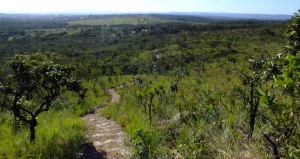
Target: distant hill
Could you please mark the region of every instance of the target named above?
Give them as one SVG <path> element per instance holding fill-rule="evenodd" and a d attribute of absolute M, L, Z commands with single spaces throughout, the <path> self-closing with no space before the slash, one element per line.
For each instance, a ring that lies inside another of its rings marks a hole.
<path fill-rule="evenodd" d="M 218 19 L 248 19 L 265 20 L 286 20 L 291 19 L 292 15 L 276 14 L 251 14 L 233 13 L 221 13 L 203 12 L 170 12 L 165 14 L 184 15 L 188 15 L 205 17 L 209 18 Z"/>
<path fill-rule="evenodd" d="M 72 11 L 68 12 L 59 12 L 59 14 L 160 14 L 183 15 L 198 16 L 205 17 L 211 19 L 211 18 L 216 19 L 226 19 L 230 20 L 235 19 L 247 19 L 266 20 L 286 20 L 291 19 L 292 15 L 278 14 L 253 14 L 233 13 L 224 13 L 204 12 L 147 12 L 149 13 L 141 12 L 110 12 L 92 11 Z"/>
<path fill-rule="evenodd" d="M 128 14 L 154 14 L 175 15 L 196 16 L 209 19 L 222 20 L 238 20 L 245 19 L 266 20 L 286 20 L 291 19 L 292 15 L 278 14 L 254 14 L 234 13 L 224 13 L 204 12 L 147 12 L 149 13 L 143 12 L 112 12 L 92 11 L 68 11 L 64 12 L 58 12 L 40 13 L 43 15 L 55 14 L 62 15 L 110 15 L 114 15 L 119 14 L 117 15 Z M 15 14 L 6 14 L 0 13 L 0 17 L 11 17 Z M 23 14 L 16 14 L 19 15 L 25 15 Z M 35 14 L 29 14 L 32 15 L 37 15 Z"/>

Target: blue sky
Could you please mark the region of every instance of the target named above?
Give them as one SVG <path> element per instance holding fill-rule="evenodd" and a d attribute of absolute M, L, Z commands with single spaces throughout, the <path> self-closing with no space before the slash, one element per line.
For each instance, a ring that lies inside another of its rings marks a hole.
<path fill-rule="evenodd" d="M 250 13 L 273 14 L 292 14 L 297 11 L 300 7 L 300 0 L 0 0 L 0 13 L 41 13 L 50 12 L 73 11 L 85 11 L 89 10 L 94 11 L 104 11 L 127 12 L 167 12 L 171 11 L 186 12 L 215 12 L 238 13 Z"/>

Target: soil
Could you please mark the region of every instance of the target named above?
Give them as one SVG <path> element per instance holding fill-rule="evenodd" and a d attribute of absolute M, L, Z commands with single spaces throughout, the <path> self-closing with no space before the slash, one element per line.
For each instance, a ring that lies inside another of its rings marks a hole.
<path fill-rule="evenodd" d="M 90 142 L 83 145 L 83 153 L 79 154 L 81 159 L 132 159 L 131 148 L 128 146 L 129 140 L 122 128 L 116 121 L 110 119 L 106 119 L 106 118 L 100 115 L 101 108 L 96 110 L 94 114 L 89 114 L 83 117 L 83 119 L 86 123 L 89 129 L 86 134 L 86 137 Z M 111 96 L 111 100 L 108 102 L 108 106 L 113 103 L 120 102 L 120 95 L 113 89 L 109 89 L 108 92 Z"/>

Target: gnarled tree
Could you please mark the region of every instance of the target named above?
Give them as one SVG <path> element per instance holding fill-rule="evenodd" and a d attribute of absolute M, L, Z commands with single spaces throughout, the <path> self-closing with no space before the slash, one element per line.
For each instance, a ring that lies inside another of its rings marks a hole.
<path fill-rule="evenodd" d="M 75 67 L 71 66 L 66 66 L 53 63 L 58 59 L 53 55 L 32 54 L 34 55 L 17 55 L 10 59 L 7 64 L 11 68 L 7 70 L 8 76 L 2 77 L 0 85 L 0 106 L 12 111 L 16 119 L 18 119 L 29 125 L 30 129 L 30 142 L 34 141 L 36 136 L 35 132 L 35 128 L 37 125 L 37 116 L 51 108 L 53 101 L 59 97 L 62 94 L 68 91 L 73 91 L 78 92 L 82 89 L 80 82 L 72 78 Z"/>

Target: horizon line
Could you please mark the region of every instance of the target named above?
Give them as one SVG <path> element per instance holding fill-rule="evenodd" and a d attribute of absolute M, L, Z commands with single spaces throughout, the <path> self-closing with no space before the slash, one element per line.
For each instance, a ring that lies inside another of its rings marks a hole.
<path fill-rule="evenodd" d="M 49 15 L 54 14 L 62 14 L 60 15 L 67 14 L 91 14 L 95 15 L 108 14 L 150 14 L 161 13 L 165 14 L 172 13 L 202 13 L 221 14 L 235 14 L 254 15 L 280 15 L 291 16 L 294 14 L 275 13 L 277 14 L 271 13 L 248 13 L 230 12 L 210 12 L 192 11 L 131 11 L 133 12 L 127 11 L 105 11 L 87 10 L 70 10 L 68 11 L 59 11 L 41 12 L 0 12 L 0 14 L 25 14 L 30 15 L 45 14 Z"/>

